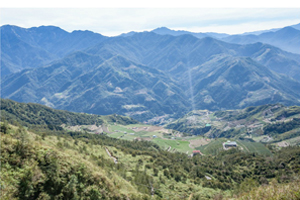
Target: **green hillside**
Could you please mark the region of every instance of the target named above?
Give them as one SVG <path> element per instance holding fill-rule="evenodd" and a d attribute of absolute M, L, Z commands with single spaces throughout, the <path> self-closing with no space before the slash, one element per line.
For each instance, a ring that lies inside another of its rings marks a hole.
<path fill-rule="evenodd" d="M 154 138 L 154 142 L 118 139 L 99 134 L 92 134 L 81 131 L 70 131 L 66 129 L 56 130 L 45 126 L 43 130 L 30 129 L 19 124 L 34 125 L 29 123 L 37 120 L 40 116 L 32 114 L 32 120 L 15 122 L 1 121 L 1 199 L 196 199 L 213 199 L 221 196 L 225 198 L 235 198 L 235 194 L 241 195 L 260 185 L 275 182 L 280 184 L 294 181 L 300 174 L 300 147 L 290 147 L 279 149 L 273 148 L 265 151 L 273 151 L 271 156 L 267 153 L 263 155 L 257 153 L 262 146 L 256 145 L 252 142 L 238 140 L 238 145 L 248 150 L 232 149 L 225 151 L 220 151 L 212 156 L 206 154 L 202 156 L 198 155 L 192 157 L 186 154 L 187 149 L 180 144 L 195 141 L 195 137 L 185 141 L 181 140 Z M 131 124 L 133 125 L 114 125 L 110 127 L 115 130 L 124 131 L 121 126 L 138 130 L 147 130 L 150 126 Z M 218 140 L 208 141 L 203 138 L 198 138 L 203 142 L 209 142 L 210 146 L 219 146 L 223 142 Z M 164 142 L 164 147 L 171 146 L 171 149 L 180 146 L 176 151 L 167 151 L 158 143 Z M 202 144 L 203 152 L 215 151 Z M 20 113 L 26 113 L 23 107 L 17 107 Z M 161 137 L 170 137 L 161 133 Z M 52 120 L 58 120 L 56 116 Z"/>
<path fill-rule="evenodd" d="M 60 126 L 64 124 L 68 126 L 81 125 L 93 125 L 100 126 L 103 124 L 108 124 L 115 123 L 123 125 L 132 124 L 138 124 L 139 122 L 128 117 L 123 116 L 114 114 L 115 115 L 111 115 L 103 116 L 91 114 L 81 113 L 77 113 L 61 110 L 56 110 L 46 106 L 38 104 L 32 103 L 21 103 L 6 99 L 1 99 L 1 118 L 6 120 L 10 122 L 16 122 L 22 125 L 26 126 L 39 125 L 56 126 Z"/>

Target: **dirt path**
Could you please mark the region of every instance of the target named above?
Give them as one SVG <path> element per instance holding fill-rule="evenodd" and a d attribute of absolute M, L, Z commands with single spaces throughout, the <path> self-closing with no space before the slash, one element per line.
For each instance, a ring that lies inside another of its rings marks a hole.
<path fill-rule="evenodd" d="M 119 163 L 118 162 L 118 159 L 116 157 L 112 156 L 108 149 L 107 148 L 106 146 L 105 149 L 108 155 L 113 159 L 115 164 Z"/>

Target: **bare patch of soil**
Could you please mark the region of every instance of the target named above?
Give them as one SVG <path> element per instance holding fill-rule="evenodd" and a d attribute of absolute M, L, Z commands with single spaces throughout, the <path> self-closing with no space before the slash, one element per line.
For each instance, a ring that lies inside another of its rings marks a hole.
<path fill-rule="evenodd" d="M 280 147 L 285 147 L 289 146 L 289 143 L 285 142 L 286 141 L 282 141 L 276 144 Z"/>
<path fill-rule="evenodd" d="M 209 143 L 210 142 L 203 138 L 195 140 L 190 140 L 190 145 L 188 145 L 192 148 L 195 148 L 200 146 L 205 145 Z"/>
<path fill-rule="evenodd" d="M 154 126 L 146 126 L 144 127 L 136 127 L 130 128 L 134 131 L 137 132 L 142 131 L 146 131 L 150 132 L 159 131 L 163 132 L 168 133 L 168 130 L 163 128 L 164 127 Z"/>
<path fill-rule="evenodd" d="M 107 128 L 106 126 L 102 125 L 103 126 L 89 125 L 78 125 L 74 126 L 67 126 L 66 128 L 72 131 L 82 131 L 84 129 L 88 129 L 86 130 L 92 132 L 96 133 L 100 133 L 105 132 L 110 133 Z"/>

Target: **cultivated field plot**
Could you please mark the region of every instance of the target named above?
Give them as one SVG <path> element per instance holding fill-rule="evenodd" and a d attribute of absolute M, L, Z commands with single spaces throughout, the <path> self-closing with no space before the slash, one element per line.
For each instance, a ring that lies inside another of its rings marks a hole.
<path fill-rule="evenodd" d="M 256 153 L 266 155 L 271 155 L 271 154 L 270 150 L 261 143 L 257 142 L 253 142 L 240 140 L 231 140 L 237 142 L 238 148 L 242 149 L 244 151 L 252 153 Z M 208 154 L 215 155 L 221 151 L 223 150 L 223 142 L 225 142 L 229 139 L 221 138 L 220 139 L 216 139 L 207 144 L 196 148 L 196 149 L 201 151 L 204 154 Z"/>
<path fill-rule="evenodd" d="M 227 139 L 223 138 L 219 138 L 221 139 L 217 139 L 211 140 L 211 142 L 205 145 L 201 146 L 195 149 L 202 151 L 201 152 L 204 154 L 210 154 L 215 155 L 221 151 L 223 151 L 223 142 L 227 141 Z"/>
<path fill-rule="evenodd" d="M 189 147 L 189 141 L 177 140 L 172 140 L 157 138 L 156 138 L 151 141 L 157 144 L 161 147 L 166 150 L 167 149 L 170 147 L 171 147 L 171 151 L 173 151 L 175 149 L 179 152 L 191 154 L 189 153 L 192 153 L 193 149 Z"/>
<path fill-rule="evenodd" d="M 127 126 L 119 125 L 112 125 L 108 128 L 110 132 L 108 136 L 115 138 L 124 139 L 128 140 L 141 139 L 150 141 L 154 138 L 162 138 L 164 137 L 164 133 L 168 132 L 168 130 L 161 127 L 147 125 L 133 124 L 131 125 L 125 125 Z"/>
<path fill-rule="evenodd" d="M 288 144 L 289 145 L 294 146 L 295 145 L 299 145 L 300 143 L 300 136 L 299 136 L 297 137 L 296 137 L 289 139 L 276 143 L 279 147 L 280 145 L 280 143 L 284 142 Z"/>
<path fill-rule="evenodd" d="M 158 137 L 162 137 L 161 138 L 164 136 L 160 133 L 156 132 L 154 132 L 141 131 L 134 133 L 138 136 L 143 137 L 151 137 L 152 139 L 153 135 L 154 135 Z"/>
<path fill-rule="evenodd" d="M 110 137 L 117 138 L 118 138 L 123 135 L 125 134 L 122 132 L 115 132 L 107 135 Z"/>
<path fill-rule="evenodd" d="M 197 137 L 197 138 L 189 140 L 190 144 L 189 146 L 192 148 L 196 148 L 207 144 L 211 141 L 210 140 L 202 137 Z"/>
<path fill-rule="evenodd" d="M 255 153 L 267 155 L 271 155 L 271 154 L 270 150 L 266 147 L 265 146 L 264 144 L 257 142 L 252 142 L 246 141 L 238 140 L 236 141 L 239 146 L 243 148 L 243 150 L 251 153 Z"/>
<path fill-rule="evenodd" d="M 256 134 L 253 134 L 251 139 L 252 139 L 256 142 L 260 142 L 260 141 L 265 139 L 268 137 L 266 135 L 254 136 Z"/>
<path fill-rule="evenodd" d="M 126 133 L 124 132 L 129 133 L 134 133 L 134 132 L 133 130 L 128 128 L 124 126 L 118 125 L 112 125 L 108 127 L 109 131 L 112 132 L 121 132 Z"/>

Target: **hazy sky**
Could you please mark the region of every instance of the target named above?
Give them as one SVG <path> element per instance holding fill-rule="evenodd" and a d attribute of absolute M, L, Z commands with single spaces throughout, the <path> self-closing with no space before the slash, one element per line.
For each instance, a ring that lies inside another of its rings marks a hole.
<path fill-rule="evenodd" d="M 100 33 L 104 35 L 111 36 L 117 35 L 131 31 L 138 31 L 151 30 L 162 26 L 177 30 L 186 30 L 196 32 L 214 32 L 234 34 L 266 29 L 277 28 L 300 23 L 300 7 L 296 8 L 213 8 L 211 5 L 210 8 L 182 8 L 178 7 L 162 8 L 157 7 L 149 8 L 134 8 L 134 6 L 130 8 L 120 7 L 115 9 L 112 5 L 101 7 L 98 3 L 98 8 L 90 8 L 75 6 L 72 8 L 57 8 L 52 6 L 41 8 L 26 6 L 18 8 L 9 5 L 4 8 L 0 8 L 0 25 L 8 24 L 15 25 L 27 28 L 36 26 L 47 25 L 51 25 L 58 26 L 67 31 L 80 30 L 89 30 Z"/>

